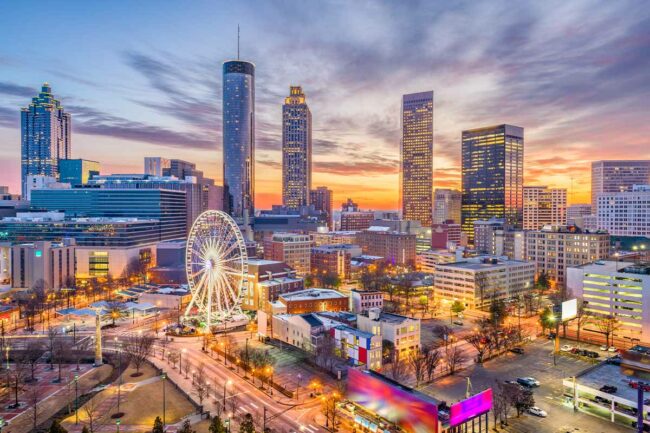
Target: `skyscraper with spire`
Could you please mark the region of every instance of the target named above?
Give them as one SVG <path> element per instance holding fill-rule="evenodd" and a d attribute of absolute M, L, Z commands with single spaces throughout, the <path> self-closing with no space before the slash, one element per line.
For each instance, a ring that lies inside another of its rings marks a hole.
<path fill-rule="evenodd" d="M 59 100 L 55 99 L 49 84 L 44 83 L 38 96 L 33 98 L 29 106 L 21 109 L 21 187 L 23 198 L 26 194 L 26 186 L 27 176 L 36 175 L 50 176 L 58 179 L 58 160 L 63 159 L 69 159 L 71 155 L 71 115 L 65 112 Z"/>
<path fill-rule="evenodd" d="M 283 109 L 282 159 L 283 175 L 283 205 L 290 209 L 298 209 L 302 206 L 309 205 L 311 185 L 312 142 L 311 113 L 306 103 L 306 98 L 300 86 L 290 86 L 290 96 L 285 98 Z"/>
<path fill-rule="evenodd" d="M 224 61 L 223 68 L 223 171 L 224 193 L 224 210 L 236 219 L 242 222 L 254 216 L 255 152 L 255 88 L 254 83 L 255 67 L 253 63 L 239 60 Z"/>

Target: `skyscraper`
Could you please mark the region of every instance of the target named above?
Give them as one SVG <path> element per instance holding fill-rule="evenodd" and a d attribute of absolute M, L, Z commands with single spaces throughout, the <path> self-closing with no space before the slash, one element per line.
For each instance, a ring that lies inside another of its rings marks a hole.
<path fill-rule="evenodd" d="M 283 197 L 283 205 L 288 208 L 296 210 L 310 203 L 311 179 L 312 141 L 311 113 L 306 103 L 305 95 L 300 86 L 291 86 L 289 96 L 285 100 L 282 111 L 283 121 L 282 137 Z"/>
<path fill-rule="evenodd" d="M 92 177 L 100 174 L 100 162 L 82 159 L 60 159 L 58 165 L 60 183 L 70 183 L 72 187 L 87 184 Z"/>
<path fill-rule="evenodd" d="M 316 210 L 326 213 L 328 225 L 329 230 L 334 230 L 333 221 L 333 191 L 329 189 L 325 186 L 320 186 L 310 191 L 310 204 L 312 204 Z"/>
<path fill-rule="evenodd" d="M 419 221 L 424 227 L 430 227 L 432 223 L 433 165 L 433 91 L 403 95 L 402 104 L 401 168 L 400 173 L 401 187 L 400 194 L 402 214 L 402 219 Z"/>
<path fill-rule="evenodd" d="M 255 67 L 253 63 L 237 60 L 223 62 L 223 169 L 224 195 L 224 210 L 237 219 L 243 220 L 245 216 L 252 218 L 254 214 L 254 189 L 255 177 L 254 173 L 255 157 L 255 98 L 254 77 Z"/>
<path fill-rule="evenodd" d="M 22 195 L 26 195 L 26 180 L 28 175 L 40 175 L 58 178 L 58 159 L 68 159 L 71 155 L 71 119 L 70 114 L 65 112 L 59 101 L 52 94 L 49 83 L 44 83 L 38 96 L 33 98 L 29 106 L 21 109 L 21 173 Z"/>
<path fill-rule="evenodd" d="M 461 218 L 461 209 L 462 195 L 460 191 L 453 189 L 435 189 L 434 194 L 433 224 L 441 224 L 449 220 L 453 220 L 453 223 L 460 224 Z"/>
<path fill-rule="evenodd" d="M 604 193 L 631 192 L 634 185 L 643 185 L 650 184 L 650 160 L 607 160 L 605 161 L 596 161 L 592 162 L 591 186 L 592 208 L 592 214 L 597 214 L 597 202 L 598 194 Z"/>
<path fill-rule="evenodd" d="M 523 213 L 523 193 L 524 131 L 521 127 L 503 124 L 482 128 L 462 131 L 462 197 L 461 222 L 463 231 L 473 240 L 474 230 L 474 221 L 495 218 L 504 218 L 507 225 L 514 228 L 521 228 Z"/>

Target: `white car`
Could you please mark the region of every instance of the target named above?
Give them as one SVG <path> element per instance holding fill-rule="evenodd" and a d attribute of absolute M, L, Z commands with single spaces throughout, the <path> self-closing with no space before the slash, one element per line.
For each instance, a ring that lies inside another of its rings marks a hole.
<path fill-rule="evenodd" d="M 573 348 L 573 346 L 569 345 L 564 345 L 559 349 L 564 352 L 568 352 L 572 350 Z"/>
<path fill-rule="evenodd" d="M 544 418 L 548 416 L 547 412 L 538 407 L 534 406 L 530 408 L 529 407 L 528 412 L 531 414 L 540 417 Z"/>
<path fill-rule="evenodd" d="M 602 345 L 601 347 L 600 345 L 600 350 L 602 351 L 606 351 L 608 350 L 608 346 L 604 345 Z"/>
<path fill-rule="evenodd" d="M 610 346 L 608 349 L 609 352 L 616 352 L 617 350 L 614 346 Z"/>

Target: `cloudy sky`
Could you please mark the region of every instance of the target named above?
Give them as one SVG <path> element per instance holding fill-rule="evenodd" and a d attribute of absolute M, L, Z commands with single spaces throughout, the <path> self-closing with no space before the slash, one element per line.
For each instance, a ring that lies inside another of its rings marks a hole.
<path fill-rule="evenodd" d="M 281 159 L 281 105 L 290 85 L 302 85 L 313 113 L 314 185 L 327 185 L 335 191 L 335 204 L 350 196 L 366 208 L 392 209 L 397 207 L 400 95 L 434 89 L 434 187 L 458 187 L 460 178 L 460 131 L 505 122 L 525 127 L 525 183 L 567 187 L 572 203 L 589 202 L 590 160 L 650 158 L 650 10 L 647 1 L 412 1 L 143 1 L 40 1 L 0 2 L 0 184 L 19 191 L 19 107 L 27 105 L 45 80 L 73 117 L 73 157 L 101 160 L 103 173 L 141 173 L 143 156 L 162 156 L 193 161 L 209 175 L 221 181 L 221 62 L 236 56 L 237 23 L 241 25 L 241 57 L 256 63 L 257 143 L 257 207 L 280 203 Z"/>

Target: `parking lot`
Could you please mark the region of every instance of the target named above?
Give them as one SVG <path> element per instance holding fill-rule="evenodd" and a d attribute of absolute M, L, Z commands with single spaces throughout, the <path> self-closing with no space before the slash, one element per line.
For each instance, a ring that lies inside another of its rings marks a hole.
<path fill-rule="evenodd" d="M 548 418 L 539 418 L 527 414 L 518 419 L 514 418 L 514 409 L 511 413 L 512 419 L 506 431 L 539 433 L 544 432 L 586 432 L 593 433 L 630 432 L 629 428 L 613 424 L 582 412 L 574 413 L 572 405 L 565 402 L 563 395 L 562 378 L 570 377 L 591 366 L 594 362 L 586 358 L 573 355 L 561 354 L 556 357 L 556 366 L 553 360 L 553 341 L 546 339 L 538 339 L 524 347 L 526 352 L 522 355 L 510 353 L 480 365 L 473 365 L 456 376 L 443 378 L 425 387 L 423 391 L 451 404 L 465 397 L 468 377 L 473 391 L 478 392 L 506 380 L 515 380 L 519 377 L 532 376 L 540 382 L 542 386 L 534 388 L 535 404 L 548 413 Z M 604 353 L 599 351 L 597 346 L 580 345 L 590 350 L 595 350 L 601 353 L 601 359 L 604 359 Z M 572 342 L 562 342 L 562 344 L 572 344 Z"/>

